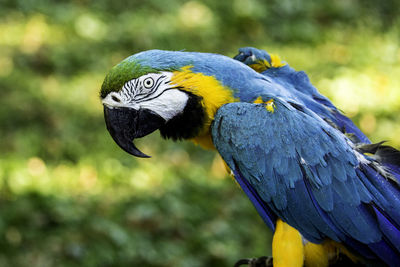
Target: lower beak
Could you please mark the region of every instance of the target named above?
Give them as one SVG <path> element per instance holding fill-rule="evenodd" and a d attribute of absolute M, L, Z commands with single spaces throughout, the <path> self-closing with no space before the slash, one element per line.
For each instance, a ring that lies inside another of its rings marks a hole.
<path fill-rule="evenodd" d="M 133 142 L 134 138 L 139 138 L 147 135 L 158 129 L 166 122 L 162 117 L 150 110 L 146 109 L 141 109 L 137 110 L 125 107 L 111 108 L 104 106 L 104 113 L 107 129 L 116 143 L 125 151 L 134 156 L 146 158 L 150 157 L 137 149 Z"/>

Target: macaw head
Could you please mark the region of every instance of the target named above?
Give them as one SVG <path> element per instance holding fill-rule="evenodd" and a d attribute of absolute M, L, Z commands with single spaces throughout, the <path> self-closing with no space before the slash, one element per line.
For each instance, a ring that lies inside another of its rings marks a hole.
<path fill-rule="evenodd" d="M 162 137 L 175 140 L 184 139 L 190 139 L 207 147 L 212 147 L 210 132 L 210 125 L 218 108 L 224 104 L 235 101 L 240 87 L 240 79 L 250 75 L 246 72 L 254 72 L 239 62 L 224 56 L 213 54 L 152 50 L 136 54 L 127 58 L 110 70 L 103 83 L 100 94 L 104 108 L 104 114 L 107 128 L 115 142 L 125 151 L 135 156 L 142 157 L 149 157 L 134 146 L 133 139 L 148 135 L 159 128 Z"/>

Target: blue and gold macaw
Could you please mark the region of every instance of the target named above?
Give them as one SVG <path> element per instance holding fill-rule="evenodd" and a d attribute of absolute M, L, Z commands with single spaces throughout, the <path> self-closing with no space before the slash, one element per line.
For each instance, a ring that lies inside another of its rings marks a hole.
<path fill-rule="evenodd" d="M 227 165 L 231 173 L 251 201 L 266 224 L 273 232 L 273 265 L 278 267 L 297 266 L 327 266 L 341 260 L 374 266 L 400 266 L 400 151 L 380 143 L 372 145 L 366 136 L 325 97 L 321 95 L 311 83 L 305 73 L 295 71 L 275 55 L 253 48 L 242 48 L 234 59 L 217 54 L 152 50 L 132 55 L 111 69 L 105 79 L 101 89 L 101 95 L 107 128 L 116 143 L 126 152 L 139 157 L 149 157 L 135 147 L 133 140 L 159 129 L 162 137 L 174 140 L 188 139 L 206 148 L 215 148 Z"/>

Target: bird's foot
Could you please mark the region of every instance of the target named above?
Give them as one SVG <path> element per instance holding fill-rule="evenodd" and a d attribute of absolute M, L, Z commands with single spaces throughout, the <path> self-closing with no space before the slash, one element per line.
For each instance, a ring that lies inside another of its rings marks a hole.
<path fill-rule="evenodd" d="M 273 265 L 273 261 L 272 257 L 262 256 L 263 257 L 246 259 L 241 259 L 235 263 L 234 267 L 239 267 L 247 264 L 248 267 L 272 267 Z"/>

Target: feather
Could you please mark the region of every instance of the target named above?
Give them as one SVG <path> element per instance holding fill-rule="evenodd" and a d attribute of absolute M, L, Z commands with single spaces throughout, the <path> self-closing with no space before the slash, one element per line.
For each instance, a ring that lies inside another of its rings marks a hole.
<path fill-rule="evenodd" d="M 243 174 L 242 179 L 247 181 L 265 204 L 280 218 L 300 231 L 305 238 L 316 243 L 322 242 L 326 237 L 343 243 L 369 258 L 400 255 L 397 250 L 387 250 L 397 239 L 391 240 L 385 236 L 396 231 L 384 219 L 398 223 L 400 207 L 399 190 L 375 169 L 373 163 L 366 160 L 360 163 L 358 159 L 363 156 L 351 146 L 348 139 L 338 131 L 325 124 L 320 125 L 322 120 L 306 109 L 302 110 L 288 108 L 282 99 L 275 99 L 275 113 L 269 113 L 261 104 L 235 103 L 225 105 L 218 110 L 214 123 L 217 127 L 212 126 L 212 133 L 215 146 L 224 158 L 233 157 L 237 167 Z M 390 214 L 389 217 L 378 217 L 370 207 L 373 203 Z M 251 158 L 251 149 L 256 146 L 260 156 Z M 224 129 L 232 129 L 228 124 L 233 124 L 238 131 L 230 131 L 229 135 L 225 134 Z M 287 144 L 283 135 L 291 135 L 292 144 Z M 232 141 L 240 142 L 240 147 L 250 148 L 249 150 L 239 149 Z M 242 136 L 257 136 L 257 139 L 239 138 L 238 134 Z M 263 163 L 263 174 L 255 169 Z M 284 146 L 291 146 L 290 151 Z M 286 165 L 289 170 L 285 174 Z"/>
<path fill-rule="evenodd" d="M 341 129 L 345 132 L 354 134 L 361 143 L 370 143 L 369 139 L 358 129 L 350 119 L 345 116 L 333 105 L 329 99 L 319 93 L 315 87 L 311 83 L 306 73 L 302 71 L 296 71 L 288 65 L 281 68 L 270 68 L 262 72 L 263 75 L 267 77 L 272 81 L 283 85 L 285 89 L 295 95 L 310 109 L 319 114 L 322 118 L 327 119 L 333 123 L 338 129 Z M 266 52 L 262 50 L 250 47 L 247 47 L 239 49 L 239 54 L 233 58 L 249 66 L 258 61 L 265 60 L 270 61 L 271 59 L 270 55 Z"/>
<path fill-rule="evenodd" d="M 246 194 L 247 195 L 261 217 L 268 227 L 273 231 L 275 230 L 276 215 L 270 210 L 265 203 L 254 189 L 248 182 L 246 179 L 244 179 L 238 170 L 234 170 L 234 176 L 237 182 L 238 182 L 242 189 Z"/>
<path fill-rule="evenodd" d="M 390 266 L 400 266 L 400 258 L 398 252 L 393 249 L 393 248 L 389 246 L 385 240 L 381 240 L 380 242 L 372 243 L 368 244 L 368 246 L 375 254 L 387 264 Z"/>
<path fill-rule="evenodd" d="M 400 231 L 398 226 L 390 220 L 388 215 L 384 214 L 384 211 L 380 211 L 376 206 L 373 206 L 373 209 L 376 215 L 377 221 L 378 219 L 379 226 L 386 238 L 386 239 L 390 241 L 391 245 L 395 247 L 399 252 L 400 250 Z"/>

